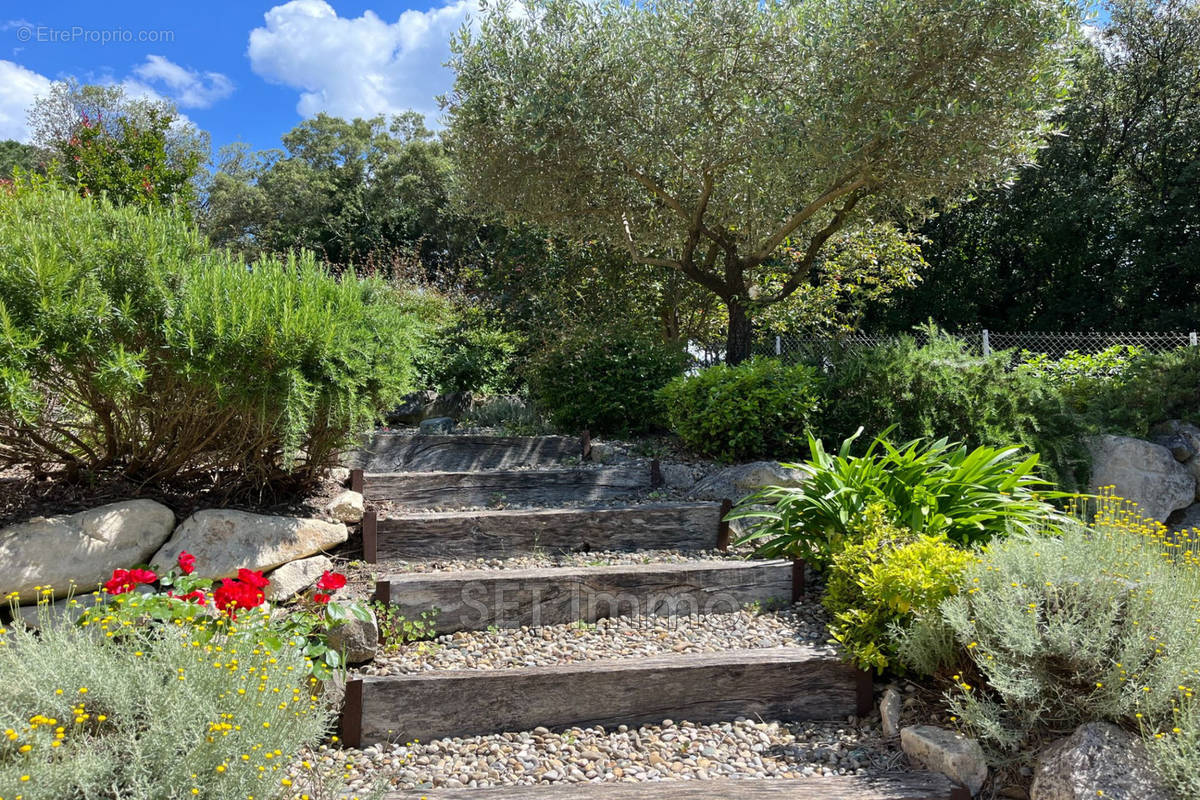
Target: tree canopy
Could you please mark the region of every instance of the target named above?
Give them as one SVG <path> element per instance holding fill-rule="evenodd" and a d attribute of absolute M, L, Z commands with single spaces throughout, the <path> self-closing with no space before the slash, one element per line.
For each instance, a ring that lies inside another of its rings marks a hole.
<path fill-rule="evenodd" d="M 449 142 L 463 190 L 477 205 L 581 239 L 593 238 L 625 249 L 636 262 L 677 271 L 718 297 L 728 310 L 727 358 L 736 362 L 750 353 L 751 317 L 820 277 L 813 271 L 827 242 L 841 230 L 920 212 L 931 197 L 953 198 L 978 185 L 1003 180 L 1031 159 L 1067 89 L 1066 41 L 1074 28 L 1073 6 L 1063 0 L 802 0 L 748 4 L 739 0 L 663 0 L 647 5 L 612 0 L 534 0 L 521 7 L 486 4 L 476 34 L 465 28 L 451 45 L 456 84 L 444 101 L 450 120 Z"/>

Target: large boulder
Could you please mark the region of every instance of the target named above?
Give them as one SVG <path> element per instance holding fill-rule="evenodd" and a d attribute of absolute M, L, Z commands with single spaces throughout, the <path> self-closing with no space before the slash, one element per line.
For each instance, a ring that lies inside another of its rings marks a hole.
<path fill-rule="evenodd" d="M 226 509 L 210 509 L 196 512 L 179 526 L 169 540 L 154 556 L 150 564 L 157 569 L 167 569 L 174 565 L 180 552 L 186 550 L 196 557 L 195 575 L 205 578 L 222 578 L 235 576 L 238 569 L 269 570 L 289 562 L 319 553 L 347 541 L 348 531 L 344 524 L 311 519 L 261 515 Z"/>
<path fill-rule="evenodd" d="M 412 393 L 404 397 L 399 406 L 384 415 L 385 422 L 390 426 L 405 425 L 417 425 L 426 415 L 426 409 L 437 397 L 437 393 L 431 390 L 424 390 Z"/>
<path fill-rule="evenodd" d="M 273 603 L 279 603 L 287 601 L 315 584 L 325 571 L 333 570 L 333 561 L 324 555 L 319 555 L 290 562 L 273 571 L 267 576 L 270 582 L 264 591 L 265 599 Z"/>
<path fill-rule="evenodd" d="M 1167 448 L 1154 443 L 1124 436 L 1100 435 L 1087 438 L 1087 443 L 1092 459 L 1092 475 L 1089 489 L 1094 493 L 1105 487 L 1112 486 L 1115 495 L 1137 503 L 1141 514 L 1163 523 L 1173 511 L 1184 508 L 1193 503 L 1197 492 L 1196 480 L 1184 465 L 1180 464 Z"/>
<path fill-rule="evenodd" d="M 111 577 L 113 570 L 145 563 L 171 534 L 175 521 L 173 511 L 157 502 L 142 499 L 118 502 L 70 515 L 38 518 L 0 530 L 0 595 L 5 596 L 17 591 L 22 602 L 34 601 L 40 592 L 34 587 L 52 587 L 55 598 L 66 596 L 73 587 L 76 594 L 91 592 Z"/>
<path fill-rule="evenodd" d="M 333 518 L 341 522 L 349 524 L 355 524 L 361 521 L 365 512 L 364 499 L 361 493 L 347 490 L 342 492 L 326 504 L 325 511 Z"/>
<path fill-rule="evenodd" d="M 902 751 L 912 759 L 929 769 L 943 774 L 967 788 L 972 795 L 978 794 L 987 778 L 988 769 L 982 749 L 978 741 L 956 732 L 929 725 L 903 727 L 900 732 Z"/>
<path fill-rule="evenodd" d="M 1181 532 L 1193 530 L 1193 529 L 1200 530 L 1200 503 L 1196 503 L 1179 512 L 1172 515 L 1168 522 L 1168 527 L 1171 532 Z"/>
<path fill-rule="evenodd" d="M 330 629 L 327 635 L 327 643 L 330 648 L 343 654 L 347 664 L 359 664 L 373 660 L 377 652 L 379 644 L 379 630 L 375 614 L 368 609 L 369 620 L 362 620 L 352 616 L 341 624 Z"/>
<path fill-rule="evenodd" d="M 688 495 L 690 499 L 701 500 L 729 500 L 736 502 L 757 490 L 767 486 L 799 487 L 805 483 L 809 475 L 806 470 L 785 468 L 777 462 L 769 461 L 759 461 L 729 467 L 721 470 L 701 480 Z"/>
<path fill-rule="evenodd" d="M 1030 793 L 1030 800 L 1093 800 L 1099 796 L 1109 800 L 1169 800 L 1172 796 L 1152 768 L 1146 749 L 1140 738 L 1109 723 L 1093 722 L 1080 726 L 1070 736 L 1050 744 L 1039 756 Z"/>

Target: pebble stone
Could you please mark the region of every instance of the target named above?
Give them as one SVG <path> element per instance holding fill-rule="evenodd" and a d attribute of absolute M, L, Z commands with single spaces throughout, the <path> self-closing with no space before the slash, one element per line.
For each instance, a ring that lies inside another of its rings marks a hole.
<path fill-rule="evenodd" d="M 894 749 L 890 749 L 882 737 L 877 716 L 855 722 L 789 723 L 743 719 L 707 725 L 665 719 L 662 724 L 631 728 L 627 726 L 575 728 L 556 733 L 540 727 L 532 731 L 432 741 L 375 745 L 358 750 L 322 748 L 303 755 L 317 769 L 338 772 L 348 791 L 365 794 L 374 789 L 409 790 L 544 784 L 626 782 L 726 778 L 795 778 L 853 774 L 870 775 L 904 768 Z M 301 789 L 306 771 L 293 767 L 293 778 Z"/>
<path fill-rule="evenodd" d="M 708 560 L 742 560 L 746 552 L 735 550 L 725 551 L 717 550 L 687 551 L 661 549 L 632 552 L 600 551 L 559 553 L 543 552 L 510 556 L 506 558 L 450 559 L 433 559 L 418 561 L 406 561 L 395 559 L 383 559 L 371 567 L 380 574 L 446 572 L 472 570 L 495 571 L 514 569 L 634 565 L 647 564 L 675 564 Z"/>
<path fill-rule="evenodd" d="M 798 603 L 779 610 L 767 611 L 749 608 L 734 613 L 671 617 L 613 617 L 590 624 L 570 623 L 533 628 L 528 627 L 462 632 L 440 636 L 430 641 L 407 646 L 395 653 L 378 655 L 375 661 L 359 670 L 365 675 L 392 675 L 448 669 L 483 670 L 538 666 L 678 653 L 709 653 L 746 648 L 766 648 L 805 645 L 833 653 L 826 627 L 827 615 L 818 604 Z"/>

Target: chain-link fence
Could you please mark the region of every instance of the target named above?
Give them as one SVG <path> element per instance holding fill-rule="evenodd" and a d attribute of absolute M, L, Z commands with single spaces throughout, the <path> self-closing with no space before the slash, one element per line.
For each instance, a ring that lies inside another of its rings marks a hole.
<path fill-rule="evenodd" d="M 1199 347 L 1198 332 L 1002 332 L 985 330 L 955 334 L 974 352 L 983 356 L 1001 350 L 1047 355 L 1052 358 L 1060 358 L 1071 352 L 1095 353 L 1117 345 L 1134 346 L 1148 352 L 1165 352 L 1184 347 Z M 754 348 L 755 355 L 828 355 L 835 352 L 881 345 L 897 339 L 895 335 L 855 333 L 837 337 L 818 337 L 793 334 L 768 335 L 757 339 Z M 923 329 L 907 334 L 922 345 L 928 334 Z"/>

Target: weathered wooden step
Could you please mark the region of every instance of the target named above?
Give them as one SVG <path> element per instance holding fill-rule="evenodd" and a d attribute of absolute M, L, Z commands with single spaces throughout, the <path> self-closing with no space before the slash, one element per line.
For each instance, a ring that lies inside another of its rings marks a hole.
<path fill-rule="evenodd" d="M 369 435 L 360 447 L 347 460 L 346 465 L 375 473 L 422 471 L 461 471 L 507 469 L 558 465 L 568 459 L 581 457 L 583 444 L 580 438 L 559 436 L 417 435 L 383 432 L 377 432 Z"/>
<path fill-rule="evenodd" d="M 551 506 L 567 502 L 594 502 L 629 495 L 651 487 L 650 469 L 637 467 L 603 467 L 599 468 L 567 468 L 528 470 L 517 470 L 368 473 L 364 476 L 364 493 L 367 500 L 389 500 L 412 506 L 466 507 L 494 505 L 502 502 Z"/>
<path fill-rule="evenodd" d="M 453 571 L 391 575 L 376 582 L 376 599 L 393 604 L 404 617 L 415 619 L 431 608 L 438 609 L 435 625 L 438 633 L 526 626 L 551 625 L 578 621 L 589 622 L 615 616 L 729 614 L 752 602 L 791 601 L 793 568 L 791 561 L 733 561 L 707 560 L 677 563 L 525 569 Z"/>
<path fill-rule="evenodd" d="M 645 800 L 652 797 L 658 800 L 805 800 L 969 800 L 970 794 L 966 789 L 955 785 L 943 775 L 926 772 L 897 772 L 876 776 L 835 776 L 794 779 L 728 779 L 609 783 L 586 783 L 503 787 L 479 789 L 433 789 L 387 794 L 383 800 L 412 800 L 419 797 L 429 800 L 565 800 Z"/>
<path fill-rule="evenodd" d="M 626 506 L 546 509 L 483 510 L 397 514 L 375 520 L 369 517 L 364 526 L 364 548 L 368 562 L 381 558 L 416 560 L 439 558 L 501 558 L 541 551 L 558 553 L 608 550 L 624 552 L 655 549 L 690 551 L 718 549 L 727 545 L 728 529 L 722 522 L 722 505 L 717 503 L 663 503 Z"/>
<path fill-rule="evenodd" d="M 668 718 L 702 723 L 731 719 L 741 716 L 791 720 L 827 720 L 868 713 L 872 700 L 870 676 L 827 652 L 806 646 L 795 646 L 569 663 L 556 666 L 490 670 L 446 670 L 394 676 L 370 676 L 348 681 L 342 721 L 342 737 L 350 747 L 396 739 L 403 742 L 526 730 L 541 726 L 555 728 L 651 724 Z"/>

